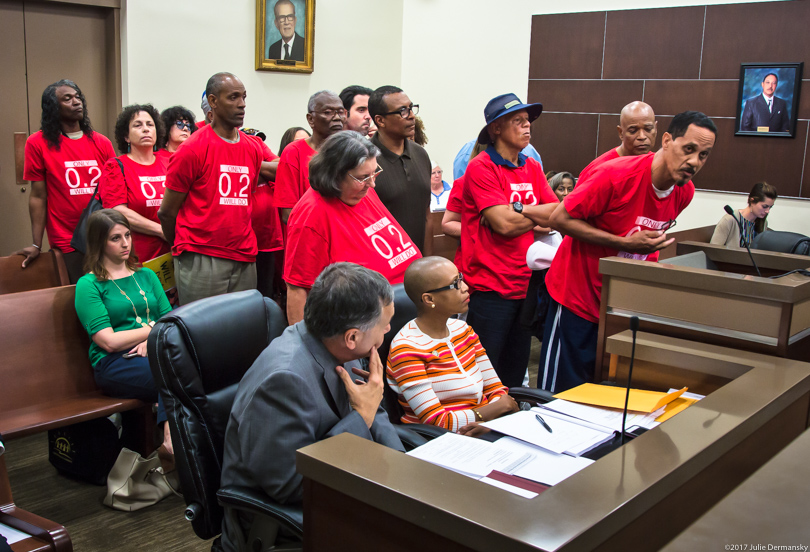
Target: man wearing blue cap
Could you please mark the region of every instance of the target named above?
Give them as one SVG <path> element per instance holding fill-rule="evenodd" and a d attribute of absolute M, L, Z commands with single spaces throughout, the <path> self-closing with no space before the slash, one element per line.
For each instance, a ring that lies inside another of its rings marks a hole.
<path fill-rule="evenodd" d="M 521 386 L 527 368 L 532 334 L 520 324 L 519 317 L 531 274 L 526 262 L 526 253 L 533 240 L 534 224 L 546 225 L 558 201 L 548 185 L 540 164 L 520 153 L 530 142 L 531 124 L 542 112 L 542 104 L 523 104 L 515 94 L 505 94 L 490 100 L 484 111 L 486 123 L 478 138 L 479 142 L 489 144 L 486 150 L 469 162 L 466 173 L 462 201 L 461 247 L 466 271 L 465 278 L 472 290 L 467 321 L 477 333 L 498 376 L 507 387 Z"/>

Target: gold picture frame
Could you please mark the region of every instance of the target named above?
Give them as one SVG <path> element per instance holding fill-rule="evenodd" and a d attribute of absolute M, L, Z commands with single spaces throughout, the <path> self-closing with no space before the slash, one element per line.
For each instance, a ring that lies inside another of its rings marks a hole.
<path fill-rule="evenodd" d="M 312 73 L 314 69 L 314 36 L 315 0 L 256 0 L 256 70 L 301 73 Z"/>

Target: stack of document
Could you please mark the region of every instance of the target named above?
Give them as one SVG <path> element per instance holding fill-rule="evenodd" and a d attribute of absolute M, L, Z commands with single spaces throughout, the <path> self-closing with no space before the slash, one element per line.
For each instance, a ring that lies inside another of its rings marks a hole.
<path fill-rule="evenodd" d="M 556 484 L 591 464 L 592 460 L 561 454 L 552 453 L 516 439 L 505 437 L 495 442 L 491 442 L 452 433 L 447 433 L 407 453 L 411 456 L 446 468 L 531 499 L 542 490 L 527 482 L 531 481 L 550 486 Z"/>

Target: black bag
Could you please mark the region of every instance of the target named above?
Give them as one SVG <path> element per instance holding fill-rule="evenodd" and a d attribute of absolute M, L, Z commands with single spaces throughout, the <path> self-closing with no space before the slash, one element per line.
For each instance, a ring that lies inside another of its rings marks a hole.
<path fill-rule="evenodd" d="M 82 253 L 86 253 L 87 233 L 87 226 L 89 217 L 96 211 L 103 209 L 102 201 L 98 196 L 98 191 L 99 183 L 96 187 L 94 192 L 88 204 L 82 212 L 77 225 L 74 231 L 70 244 L 72 248 Z M 123 175 L 124 175 L 124 169 L 121 159 L 116 159 Z"/>
<path fill-rule="evenodd" d="M 542 341 L 545 321 L 549 303 L 549 298 L 545 283 L 545 279 L 548 269 L 532 271 L 527 291 L 527 295 L 521 307 L 519 318 L 521 325 Z"/>
<path fill-rule="evenodd" d="M 108 418 L 100 418 L 48 431 L 49 447 L 49 461 L 60 473 L 100 486 L 106 485 L 108 475 L 117 458 L 122 447 L 116 425 Z"/>

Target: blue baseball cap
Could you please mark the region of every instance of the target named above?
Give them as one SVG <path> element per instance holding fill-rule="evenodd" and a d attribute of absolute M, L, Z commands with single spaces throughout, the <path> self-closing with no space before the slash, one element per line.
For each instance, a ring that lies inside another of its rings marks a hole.
<path fill-rule="evenodd" d="M 532 122 L 538 118 L 542 112 L 543 108 L 542 104 L 538 103 L 530 104 L 523 104 L 515 94 L 510 93 L 498 96 L 489 101 L 486 106 L 484 112 L 486 124 L 479 134 L 478 139 L 478 143 L 487 144 L 491 142 L 487 129 L 488 125 L 501 117 L 517 111 L 524 110 L 528 111 L 529 121 Z"/>

